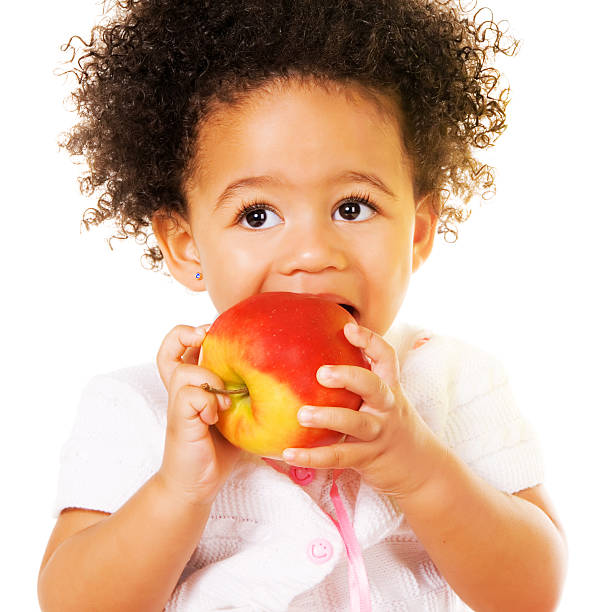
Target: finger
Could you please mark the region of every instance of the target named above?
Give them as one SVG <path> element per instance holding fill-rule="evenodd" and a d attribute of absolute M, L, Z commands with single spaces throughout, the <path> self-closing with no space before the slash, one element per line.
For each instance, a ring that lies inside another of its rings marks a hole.
<path fill-rule="evenodd" d="M 183 354 L 182 361 L 185 363 L 193 363 L 197 365 L 201 365 L 202 357 L 202 346 L 198 347 L 190 348 Z M 212 324 L 206 324 L 196 328 L 196 332 L 204 334 L 206 336 Z"/>
<path fill-rule="evenodd" d="M 321 385 L 332 388 L 344 388 L 360 396 L 366 405 L 361 408 L 369 407 L 381 411 L 390 409 L 395 400 L 393 392 L 383 379 L 374 372 L 358 366 L 344 365 L 331 365 L 329 366 L 321 366 L 317 371 L 317 380 Z"/>
<path fill-rule="evenodd" d="M 169 384 L 168 393 L 170 400 L 178 391 L 182 387 L 187 385 L 198 389 L 203 396 L 215 403 L 216 407 L 222 410 L 229 408 L 231 404 L 229 396 L 215 393 L 201 389 L 201 385 L 205 383 L 216 389 L 225 389 L 225 385 L 222 379 L 212 371 L 202 367 L 192 364 L 181 364 L 175 370 Z"/>
<path fill-rule="evenodd" d="M 360 468 L 367 464 L 374 450 L 371 450 L 371 443 L 344 443 L 312 448 L 288 448 L 283 451 L 282 457 L 285 462 L 298 467 L 302 467 L 322 469 L 329 469 Z"/>
<path fill-rule="evenodd" d="M 362 349 L 371 362 L 371 368 L 374 373 L 385 381 L 389 385 L 393 387 L 400 382 L 399 363 L 398 357 L 396 351 L 393 346 L 386 341 L 382 336 L 365 327 L 349 323 L 344 326 L 344 332 L 348 340 L 352 344 Z"/>
<path fill-rule="evenodd" d="M 212 405 L 207 405 L 203 408 L 199 414 L 200 418 L 208 425 L 214 425 L 218 420 L 218 410 L 213 402 Z"/>
<path fill-rule="evenodd" d="M 188 347 L 180 359 L 184 363 L 198 365 L 201 349 L 201 347 Z"/>
<path fill-rule="evenodd" d="M 205 332 L 203 328 L 197 328 L 197 330 L 191 326 L 181 325 L 176 325 L 164 338 L 157 354 L 157 365 L 162 379 L 166 388 L 177 366 L 182 363 L 181 358 L 190 347 L 196 348 L 201 346 L 205 336 Z"/>
<path fill-rule="evenodd" d="M 218 419 L 218 414 L 217 399 L 208 396 L 206 392 L 195 386 L 185 385 L 178 389 L 175 402 L 178 407 L 178 417 L 186 422 L 193 422 L 196 424 L 199 418 L 208 426 L 214 424 Z"/>
<path fill-rule="evenodd" d="M 348 435 L 365 442 L 374 441 L 381 433 L 380 423 L 372 414 L 342 407 L 308 406 L 303 406 L 298 412 L 298 421 L 303 426 L 333 430 Z"/>

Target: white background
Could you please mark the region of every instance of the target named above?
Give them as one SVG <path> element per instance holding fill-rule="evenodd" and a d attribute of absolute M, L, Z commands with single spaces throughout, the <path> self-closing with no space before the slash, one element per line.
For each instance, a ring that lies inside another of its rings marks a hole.
<path fill-rule="evenodd" d="M 523 412 L 539 433 L 547 469 L 546 485 L 565 526 L 570 544 L 570 565 L 561 611 L 594 610 L 599 593 L 602 427 L 601 373 L 602 363 L 601 233 L 603 226 L 601 187 L 600 3 L 590 0 L 574 10 L 570 3 L 516 0 L 490 1 L 496 19 L 507 19 L 524 46 L 518 56 L 500 63 L 513 89 L 508 128 L 488 160 L 498 168 L 498 196 L 472 214 L 454 245 L 439 241 L 429 262 L 415 275 L 400 317 L 463 338 L 498 355 L 506 365 Z M 62 107 L 72 82 L 52 74 L 65 58 L 58 48 L 74 33 L 86 35 L 102 8 L 89 0 L 62 0 L 58 2 L 11 3 L 3 8 L 2 63 L 2 237 L 5 266 L 2 329 L 2 372 L 4 395 L 0 446 L 2 471 L 2 565 L 4 610 L 37 610 L 36 573 L 54 521 L 50 513 L 55 491 L 61 445 L 70 432 L 81 387 L 92 375 L 154 359 L 163 335 L 176 323 L 196 325 L 211 321 L 216 314 L 206 294 L 190 293 L 167 277 L 144 270 L 139 259 L 144 249 L 131 241 L 113 241 L 114 252 L 106 244 L 112 227 L 79 232 L 82 212 L 90 204 L 79 194 L 76 177 L 80 171 L 56 145 L 58 134 L 76 118 Z"/>

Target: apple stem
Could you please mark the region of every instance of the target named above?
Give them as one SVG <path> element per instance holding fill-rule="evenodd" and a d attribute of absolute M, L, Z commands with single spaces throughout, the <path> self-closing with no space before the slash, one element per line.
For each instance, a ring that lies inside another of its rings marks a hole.
<path fill-rule="evenodd" d="M 204 390 L 214 393 L 225 394 L 243 394 L 247 395 L 249 393 L 247 387 L 238 388 L 234 389 L 217 389 L 212 387 L 207 383 L 203 383 L 200 387 Z"/>

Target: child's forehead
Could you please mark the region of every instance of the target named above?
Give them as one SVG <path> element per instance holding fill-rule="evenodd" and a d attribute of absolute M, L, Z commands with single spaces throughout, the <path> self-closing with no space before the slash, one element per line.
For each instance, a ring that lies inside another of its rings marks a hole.
<path fill-rule="evenodd" d="M 382 167 L 391 161 L 392 156 L 408 165 L 409 161 L 401 135 L 401 126 L 397 116 L 395 102 L 383 95 L 379 98 L 357 85 L 328 84 L 324 86 L 312 84 L 305 86 L 295 82 L 280 83 L 254 92 L 232 104 L 214 104 L 199 128 L 196 146 L 196 170 L 206 170 L 217 161 L 229 166 L 235 165 L 243 159 L 248 166 L 250 155 L 258 168 L 270 166 L 274 156 L 293 155 L 295 151 L 299 152 L 299 163 L 309 170 L 313 162 L 321 164 L 325 148 L 341 159 L 340 171 L 345 167 L 360 167 L 369 161 L 375 167 Z"/>
<path fill-rule="evenodd" d="M 322 78 L 317 75 L 295 74 L 285 78 L 275 78 L 255 87 L 251 90 L 238 92 L 228 102 L 220 101 L 219 96 L 215 95 L 206 104 L 206 112 L 198 131 L 209 130 L 214 126 L 235 123 L 239 120 L 244 120 L 259 110 L 264 110 L 274 104 L 285 99 L 291 102 L 332 101 L 337 104 L 345 103 L 357 109 L 367 122 L 395 123 L 399 129 L 402 121 L 401 98 L 399 92 L 378 90 L 353 80 L 338 80 Z"/>

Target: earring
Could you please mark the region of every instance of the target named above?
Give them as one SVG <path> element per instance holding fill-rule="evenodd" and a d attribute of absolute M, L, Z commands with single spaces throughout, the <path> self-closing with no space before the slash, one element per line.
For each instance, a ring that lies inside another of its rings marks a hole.
<path fill-rule="evenodd" d="M 201 274 L 199 273 L 197 273 L 196 276 L 197 279 L 200 279 L 201 278 Z"/>

